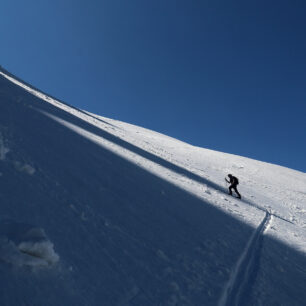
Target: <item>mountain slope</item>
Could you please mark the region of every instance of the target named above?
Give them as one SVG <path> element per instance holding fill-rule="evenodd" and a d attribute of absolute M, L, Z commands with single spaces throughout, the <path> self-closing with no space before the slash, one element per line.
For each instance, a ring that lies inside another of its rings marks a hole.
<path fill-rule="evenodd" d="M 304 173 L 236 156 L 195 147 L 166 136 L 145 129 L 78 110 L 43 94 L 2 70 L 0 77 L 0 169 L 1 176 L 0 267 L 3 276 L 0 300 L 3 305 L 138 305 L 247 305 L 272 304 L 303 305 L 306 295 L 304 291 L 306 283 L 305 235 L 306 227 L 306 182 Z M 240 178 L 239 188 L 243 196 L 242 202 L 227 195 L 223 176 L 231 172 Z"/>

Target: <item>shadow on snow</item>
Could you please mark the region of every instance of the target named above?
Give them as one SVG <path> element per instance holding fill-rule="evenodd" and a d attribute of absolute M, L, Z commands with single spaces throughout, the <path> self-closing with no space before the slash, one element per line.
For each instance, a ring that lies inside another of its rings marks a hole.
<path fill-rule="evenodd" d="M 7 141 L 10 150 L 5 161 L 0 161 L 1 181 L 0 200 L 2 204 L 0 210 L 2 217 L 42 226 L 54 243 L 62 265 L 59 273 L 27 274 L 22 271 L 11 272 L 11 268 L 0 263 L 0 270 L 5 280 L 6 291 L 0 294 L 2 304 L 9 300 L 12 305 L 22 302 L 38 306 L 44 298 L 46 305 L 54 305 L 58 296 L 63 304 L 93 305 L 100 301 L 105 305 L 169 305 L 175 303 L 182 305 L 216 305 L 232 269 L 254 229 L 183 190 L 101 147 L 37 112 L 31 106 L 61 118 L 182 175 L 223 192 L 223 187 L 143 150 L 42 101 L 0 77 L 0 132 Z M 249 282 L 241 296 L 241 304 L 247 300 L 251 306 L 261 299 L 263 303 L 277 302 L 302 305 L 306 297 L 305 256 L 278 241 L 265 236 L 259 248 L 253 271 L 249 278 Z M 37 170 L 32 176 L 20 170 L 19 164 L 29 164 Z"/>

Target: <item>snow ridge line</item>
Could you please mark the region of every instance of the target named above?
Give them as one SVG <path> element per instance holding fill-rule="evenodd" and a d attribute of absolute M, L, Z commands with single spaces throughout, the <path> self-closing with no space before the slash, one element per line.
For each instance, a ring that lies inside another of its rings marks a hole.
<path fill-rule="evenodd" d="M 218 304 L 219 306 L 234 305 L 239 305 L 242 298 L 247 291 L 250 286 L 249 282 L 255 269 L 255 259 L 259 257 L 261 250 L 262 246 L 263 234 L 269 227 L 271 222 L 272 216 L 269 212 L 266 211 L 266 214 L 263 220 L 256 230 L 253 233 L 232 271 L 229 280 L 226 285 L 224 289 L 221 297 Z"/>

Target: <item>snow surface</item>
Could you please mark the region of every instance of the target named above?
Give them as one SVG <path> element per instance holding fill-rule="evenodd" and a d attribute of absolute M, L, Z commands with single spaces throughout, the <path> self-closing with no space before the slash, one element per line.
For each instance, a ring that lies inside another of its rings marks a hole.
<path fill-rule="evenodd" d="M 139 127 L 79 110 L 42 93 L 1 69 L 0 75 L 0 256 L 1 288 L 0 305 L 247 305 L 306 305 L 306 177 L 304 173 L 242 157 L 195 147 L 164 135 Z M 224 178 L 229 172 L 239 177 L 239 187 L 243 200 L 228 196 Z"/>

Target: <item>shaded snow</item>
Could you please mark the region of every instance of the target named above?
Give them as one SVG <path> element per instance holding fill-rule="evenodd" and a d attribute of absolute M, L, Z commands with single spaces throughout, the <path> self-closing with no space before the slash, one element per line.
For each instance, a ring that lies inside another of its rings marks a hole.
<path fill-rule="evenodd" d="M 2 221 L 0 225 L 0 260 L 18 267 L 25 266 L 38 267 L 54 265 L 59 260 L 59 256 L 55 252 L 53 248 L 53 243 L 49 241 L 43 229 L 34 227 L 26 224 L 17 223 L 9 221 Z"/>
<path fill-rule="evenodd" d="M 304 173 L 242 157 L 195 147 L 161 134 L 129 124 L 95 115 L 69 106 L 42 93 L 18 80 L 3 70 L 0 77 L 0 270 L 3 276 L 1 285 L 7 288 L 0 296 L 2 305 L 218 305 L 272 305 L 303 305 L 305 300 L 306 274 L 306 240 L 306 181 Z M 224 178 L 228 172 L 239 177 L 239 189 L 243 197 L 242 201 L 228 195 Z"/>
<path fill-rule="evenodd" d="M 0 135 L 0 160 L 4 161 L 6 157 L 6 155 L 9 151 L 9 149 L 5 146 L 3 138 L 1 134 Z"/>

